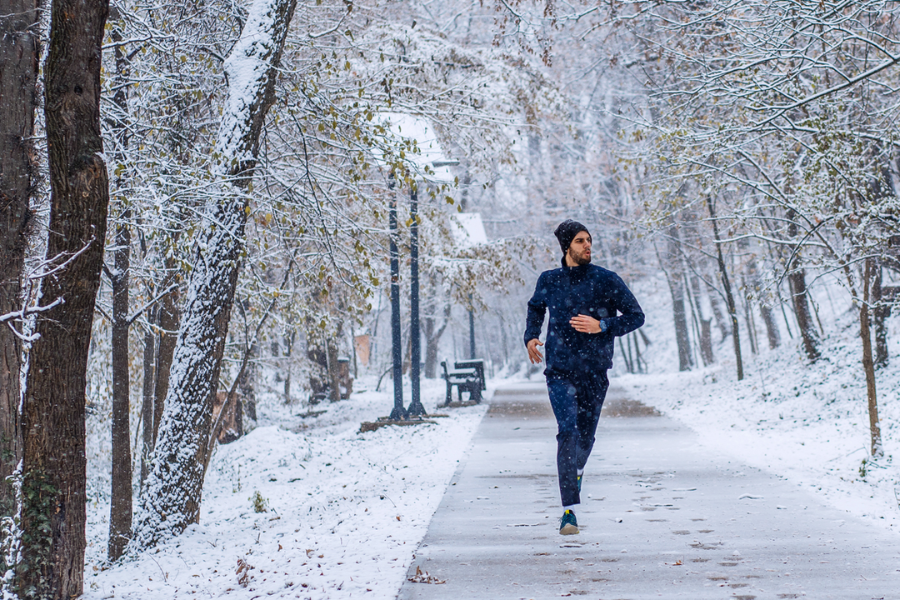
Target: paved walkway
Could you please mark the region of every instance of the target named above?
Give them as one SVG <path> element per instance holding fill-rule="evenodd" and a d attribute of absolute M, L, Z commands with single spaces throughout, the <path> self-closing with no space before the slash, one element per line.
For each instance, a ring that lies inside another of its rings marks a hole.
<path fill-rule="evenodd" d="M 723 456 L 711 456 L 699 447 L 693 431 L 630 400 L 613 382 L 601 420 L 593 455 L 587 465 L 581 506 L 577 512 L 581 534 L 564 537 L 558 534 L 559 503 L 555 464 L 555 424 L 543 384 L 525 384 L 497 391 L 465 463 L 460 464 L 410 568 L 410 577 L 419 570 L 446 583 L 404 583 L 399 599 L 535 599 L 581 596 L 603 599 L 683 598 L 693 600 L 737 598 L 745 600 L 797 598 L 855 600 L 900 598 L 900 537 L 827 506 L 797 486 Z"/>

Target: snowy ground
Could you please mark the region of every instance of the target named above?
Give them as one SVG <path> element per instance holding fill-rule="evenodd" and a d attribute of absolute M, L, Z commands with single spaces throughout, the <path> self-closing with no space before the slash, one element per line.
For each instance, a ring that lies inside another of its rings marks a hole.
<path fill-rule="evenodd" d="M 648 316 L 645 331 L 654 342 L 646 353 L 650 366 L 649 375 L 621 375 L 618 383 L 632 387 L 633 398 L 654 406 L 694 429 L 710 452 L 724 453 L 814 490 L 830 504 L 880 524 L 893 531 L 900 531 L 900 464 L 900 413 L 900 319 L 893 317 L 888 321 L 891 364 L 877 372 L 879 411 L 885 457 L 873 463 L 869 455 L 869 427 L 865 378 L 862 369 L 857 313 L 840 289 L 817 287 L 817 303 L 822 322 L 828 326 L 821 335 L 822 359 L 811 365 L 803 355 L 795 327 L 793 340 L 780 318 L 782 346 L 769 351 L 761 324 L 757 324 L 762 349 L 755 355 L 751 353 L 746 329 L 742 327 L 745 379 L 737 382 L 731 337 L 717 343 L 715 365 L 678 374 L 670 304 L 662 279 L 645 283 L 639 297 Z"/>
<path fill-rule="evenodd" d="M 738 384 L 725 366 L 697 372 L 622 377 L 618 382 L 633 388 L 632 397 L 653 406 L 685 423 L 699 433 L 702 443 L 710 452 L 725 453 L 741 461 L 782 476 L 800 485 L 814 488 L 828 503 L 862 517 L 874 520 L 895 531 L 900 531 L 899 470 L 893 458 L 900 455 L 900 441 L 896 424 L 900 414 L 897 379 L 882 383 L 880 411 L 885 457 L 873 463 L 868 454 L 869 432 L 865 385 L 854 368 L 833 356 L 824 358 L 818 366 L 803 368 L 774 359 L 769 361 L 771 368 Z"/>
<path fill-rule="evenodd" d="M 91 465 L 86 598 L 248 598 L 394 598 L 447 484 L 485 411 L 485 406 L 449 410 L 450 417 L 431 425 L 358 434 L 359 424 L 387 414 L 392 406 L 389 381 L 382 392 L 360 391 L 348 401 L 320 406 L 329 412 L 319 417 L 303 419 L 276 400 L 261 403 L 260 426 L 240 441 L 217 449 L 205 487 L 201 524 L 165 546 L 110 568 L 105 562 L 108 521 L 108 435 L 94 434 L 88 451 Z M 868 455 L 868 419 L 856 316 L 836 290 L 820 295 L 818 304 L 823 323 L 830 324 L 822 339 L 823 357 L 812 366 L 803 358 L 798 339 L 790 339 L 782 322 L 782 346 L 752 354 L 743 329 L 746 379 L 737 383 L 730 337 L 717 340 L 715 366 L 678 374 L 668 293 L 662 278 L 642 282 L 635 290 L 648 316 L 644 330 L 653 344 L 644 351 L 650 375 L 624 375 L 621 357 L 613 374 L 633 398 L 654 406 L 696 430 L 705 448 L 777 474 L 820 495 L 826 502 L 894 531 L 900 531 L 899 469 L 892 457 L 900 455 L 900 317 L 889 321 L 891 364 L 877 373 L 885 457 L 873 464 Z M 430 412 L 443 397 L 442 381 L 424 381 L 424 403 Z M 258 492 L 267 511 L 255 513 L 251 498 Z"/>
<path fill-rule="evenodd" d="M 392 405 L 389 380 L 380 392 L 362 391 L 339 403 L 318 405 L 328 412 L 312 419 L 295 416 L 303 409 L 280 406 L 277 400 L 261 404 L 260 426 L 242 439 L 217 449 L 205 484 L 201 523 L 166 545 L 111 567 L 105 563 L 109 504 L 95 501 L 89 508 L 88 549 L 84 599 L 93 600 L 108 598 L 154 599 L 199 598 L 394 598 L 420 541 L 454 471 L 486 409 L 485 405 L 443 410 L 450 417 L 437 419 L 438 425 L 388 427 L 359 435 L 359 424 L 388 414 Z M 430 413 L 443 398 L 443 381 L 423 381 L 423 403 Z"/>

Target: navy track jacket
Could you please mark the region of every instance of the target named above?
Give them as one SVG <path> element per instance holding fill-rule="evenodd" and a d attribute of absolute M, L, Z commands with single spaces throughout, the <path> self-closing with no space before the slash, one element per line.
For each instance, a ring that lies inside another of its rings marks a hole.
<path fill-rule="evenodd" d="M 624 335 L 639 328 L 644 322 L 644 314 L 636 299 L 619 276 L 613 272 L 591 264 L 572 267 L 564 267 L 543 272 L 538 279 L 534 294 L 529 302 L 524 340 L 526 345 L 530 340 L 539 338 L 546 311 L 550 312 L 548 333 L 545 345 L 547 370 L 576 371 L 605 370 L 612 367 L 615 337 Z M 602 331 L 597 334 L 577 332 L 568 321 L 580 313 L 600 320 Z"/>

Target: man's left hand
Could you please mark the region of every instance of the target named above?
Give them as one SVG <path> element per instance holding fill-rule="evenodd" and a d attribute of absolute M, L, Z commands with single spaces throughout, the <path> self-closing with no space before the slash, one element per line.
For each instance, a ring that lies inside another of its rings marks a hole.
<path fill-rule="evenodd" d="M 600 321 L 589 316 L 580 314 L 570 319 L 570 325 L 578 332 L 593 334 L 600 333 L 602 329 Z"/>

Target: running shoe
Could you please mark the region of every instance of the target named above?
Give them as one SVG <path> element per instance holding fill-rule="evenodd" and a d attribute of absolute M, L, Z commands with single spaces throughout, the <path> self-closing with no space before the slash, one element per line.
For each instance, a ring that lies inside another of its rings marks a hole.
<path fill-rule="evenodd" d="M 571 535 L 579 533 L 577 522 L 575 515 L 571 510 L 565 510 L 565 511 L 560 521 L 560 535 Z"/>

